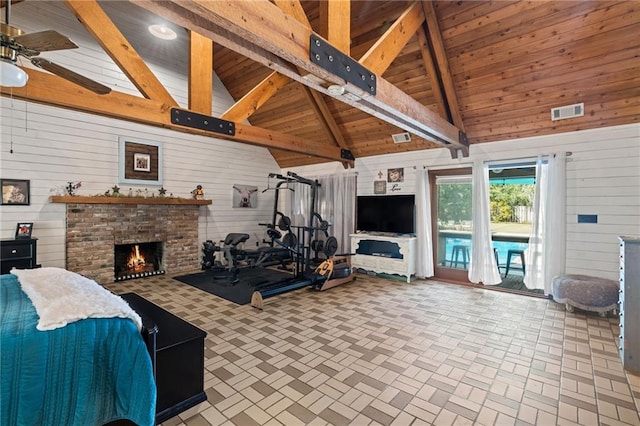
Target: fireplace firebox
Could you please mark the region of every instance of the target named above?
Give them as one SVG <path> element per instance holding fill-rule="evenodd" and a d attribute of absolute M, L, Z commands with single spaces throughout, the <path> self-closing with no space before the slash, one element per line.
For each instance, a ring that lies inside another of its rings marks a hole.
<path fill-rule="evenodd" d="M 115 281 L 121 281 L 131 279 L 164 274 L 162 259 L 163 259 L 163 242 L 146 242 L 144 243 L 120 244 L 114 245 L 114 277 Z"/>

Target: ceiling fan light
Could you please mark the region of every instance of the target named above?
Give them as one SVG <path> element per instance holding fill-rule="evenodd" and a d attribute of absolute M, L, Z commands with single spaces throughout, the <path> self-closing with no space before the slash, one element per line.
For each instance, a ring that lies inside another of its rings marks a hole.
<path fill-rule="evenodd" d="M 165 40 L 173 40 L 177 38 L 177 33 L 173 30 L 167 26 L 163 24 L 153 24 L 148 27 L 149 32 L 156 37 Z"/>
<path fill-rule="evenodd" d="M 6 87 L 22 87 L 26 85 L 28 80 L 28 74 L 23 70 L 17 66 L 12 62 L 4 60 L 0 60 L 0 85 Z"/>

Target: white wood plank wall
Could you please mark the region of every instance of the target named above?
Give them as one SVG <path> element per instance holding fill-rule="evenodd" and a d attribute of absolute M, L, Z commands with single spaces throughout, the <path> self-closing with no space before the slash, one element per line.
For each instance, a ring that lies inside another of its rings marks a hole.
<path fill-rule="evenodd" d="M 65 267 L 65 205 L 48 202 L 53 189 L 71 181 L 82 181 L 78 195 L 102 194 L 118 183 L 118 136 L 125 136 L 162 143 L 164 151 L 164 187 L 176 196 L 188 197 L 197 184 L 203 185 L 206 198 L 214 200 L 212 205 L 200 208 L 199 233 L 200 240 L 221 240 L 230 232 L 246 232 L 252 237 L 246 246 L 253 247 L 264 235 L 264 229 L 257 224 L 270 221 L 273 209 L 273 192 L 260 192 L 267 187 L 267 174 L 281 171 L 266 149 L 217 139 L 193 135 L 1 97 L 0 102 L 0 178 L 30 179 L 32 203 L 28 206 L 0 206 L 0 239 L 13 239 L 17 221 L 34 222 L 33 236 L 38 238 L 38 262 L 45 266 Z M 13 8 L 12 24 L 30 32 L 54 28 L 79 44 L 80 49 L 42 54 L 46 58 L 120 91 L 140 96 L 137 90 L 72 15 L 63 3 L 30 1 L 16 4 Z M 155 74 L 181 106 L 187 107 L 186 50 L 183 67 L 173 68 L 173 64 L 163 62 L 161 52 L 147 63 Z M 233 184 L 253 185 L 258 187 L 258 208 L 232 208 Z M 214 75 L 213 115 L 218 116 L 231 105 L 233 100 Z M 157 187 L 118 184 L 123 192 L 146 188 L 157 195 Z"/>
<path fill-rule="evenodd" d="M 34 221 L 34 237 L 39 237 L 39 261 L 46 266 L 64 266 L 64 206 L 48 203 L 51 188 L 72 181 L 83 181 L 79 194 L 92 194 L 106 191 L 117 182 L 118 136 L 127 136 L 162 142 L 164 147 L 164 187 L 176 195 L 186 196 L 198 184 L 202 184 L 207 198 L 213 199 L 213 205 L 202 209 L 199 227 L 200 239 L 220 240 L 229 232 L 248 232 L 252 238 L 250 246 L 263 237 L 265 231 L 256 223 L 270 221 L 273 192 L 261 193 L 267 184 L 267 173 L 280 171 L 267 150 L 205 137 L 199 137 L 106 118 L 2 98 L 0 117 L 0 177 L 30 179 L 32 188 L 31 206 L 0 206 L 0 237 L 12 239 L 17 221 Z M 567 165 L 567 272 L 595 275 L 615 279 L 619 275 L 617 235 L 640 235 L 640 125 L 629 125 L 564 134 L 474 145 L 469 158 L 452 161 L 448 150 L 442 149 L 357 159 L 358 194 L 373 194 L 373 181 L 388 168 L 405 167 L 405 180 L 394 193 L 413 193 L 415 189 L 415 171 L 420 167 L 445 168 L 469 166 L 475 159 L 492 160 L 534 157 L 539 154 L 566 151 L 574 152 Z M 122 92 L 139 95 L 137 90 L 62 3 L 55 1 L 26 1 L 13 6 L 12 24 L 30 33 L 53 28 L 74 40 L 81 49 L 44 53 L 44 57 Z M 187 48 L 183 45 L 159 45 L 150 50 L 138 49 L 137 32 L 147 28 L 127 28 L 127 36 L 152 70 L 181 106 L 187 107 Z M 257 209 L 231 209 L 233 183 L 256 185 L 260 189 Z M 214 75 L 213 116 L 219 116 L 233 101 Z M 292 169 L 304 177 L 345 172 L 341 164 L 333 163 Z M 577 214 L 598 214 L 598 224 L 577 224 Z M 171 62 L 163 49 L 183 49 L 183 62 Z M 111 6 L 120 2 L 100 2 L 108 13 L 115 13 Z M 8 154 L 12 138 L 14 154 Z"/>
<path fill-rule="evenodd" d="M 618 235 L 640 236 L 640 125 L 635 124 L 516 140 L 472 145 L 469 158 L 452 160 L 448 150 L 442 149 L 362 158 L 355 161 L 355 170 L 358 174 L 358 195 L 373 195 L 373 181 L 378 179 L 377 172 L 385 173 L 388 168 L 405 167 L 405 181 L 397 193 L 415 193 L 415 175 L 417 168 L 427 167 L 433 169 L 455 168 L 472 165 L 475 160 L 492 161 L 535 157 L 540 154 L 547 154 L 565 151 L 572 153 L 567 162 L 567 273 L 585 274 L 615 279 L 619 276 Z M 331 165 L 314 165 L 291 169 L 304 176 L 315 176 L 345 172 L 341 164 L 335 162 Z M 578 214 L 598 214 L 598 224 L 577 223 Z"/>

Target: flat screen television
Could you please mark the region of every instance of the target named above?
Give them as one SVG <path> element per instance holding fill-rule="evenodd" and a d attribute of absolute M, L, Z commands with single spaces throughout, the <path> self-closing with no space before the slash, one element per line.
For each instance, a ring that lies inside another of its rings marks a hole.
<path fill-rule="evenodd" d="M 357 196 L 357 220 L 356 227 L 358 231 L 365 232 L 374 232 L 404 234 L 408 234 L 415 233 L 415 196 L 411 194 L 409 195 L 395 195 Z"/>

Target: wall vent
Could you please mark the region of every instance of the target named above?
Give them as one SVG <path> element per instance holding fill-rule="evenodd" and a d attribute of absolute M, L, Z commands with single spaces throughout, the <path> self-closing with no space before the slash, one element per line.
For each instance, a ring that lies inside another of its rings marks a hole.
<path fill-rule="evenodd" d="M 578 104 L 570 105 L 551 109 L 551 117 L 552 121 L 577 117 L 584 116 L 584 103 L 580 103 Z"/>
<path fill-rule="evenodd" d="M 406 133 L 394 134 L 392 136 L 393 142 L 397 144 L 400 143 L 410 142 L 411 141 L 411 137 L 409 133 L 405 132 Z"/>

